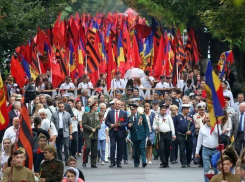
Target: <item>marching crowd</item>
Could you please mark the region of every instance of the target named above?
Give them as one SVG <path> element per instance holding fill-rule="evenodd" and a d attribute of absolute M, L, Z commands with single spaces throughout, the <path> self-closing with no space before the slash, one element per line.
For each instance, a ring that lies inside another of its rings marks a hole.
<path fill-rule="evenodd" d="M 33 172 L 22 165 L 26 159 L 24 147 L 14 151 L 14 145 L 18 140 L 17 132 L 19 128 L 22 91 L 14 81 L 10 74 L 5 82 L 8 94 L 8 101 L 7 108 L 11 107 L 9 114 L 9 127 L 1 133 L 2 144 L 1 161 L 2 181 L 28 181 L 55 182 L 60 181 L 75 182 L 85 181 L 84 174 L 76 167 L 79 156 L 83 158 L 83 167 L 88 167 L 89 155 L 90 157 L 91 168 L 97 168 L 99 163 L 104 166 L 108 163 L 110 168 L 116 167 L 121 169 L 122 163 L 127 164 L 129 159 L 133 157 L 134 167 L 145 167 L 160 159 L 160 168 L 169 168 L 169 162 L 173 165 L 180 162 L 182 168 L 189 167 L 193 164 L 204 168 L 204 174 L 205 182 L 240 182 L 245 180 L 245 150 L 243 150 L 245 142 L 244 133 L 245 126 L 244 122 L 245 112 L 244 94 L 238 93 L 236 103 L 231 90 L 232 85 L 222 77 L 222 87 L 225 100 L 224 117 L 212 132 L 206 102 L 205 78 L 198 68 L 193 70 L 188 66 L 183 70 L 176 86 L 172 86 L 172 77 L 161 75 L 159 80 L 151 75 L 150 71 L 145 70 L 145 77 L 126 80 L 122 79 L 121 73 L 117 72 L 111 82 L 111 88 L 114 88 L 112 98 L 103 92 L 106 87 L 106 74 L 101 74 L 98 81 L 94 86 L 90 81 L 89 76 L 85 75 L 81 78 L 72 81 L 70 77 L 66 77 L 65 82 L 61 84 L 55 97 L 45 94 L 44 90 L 52 90 L 53 88 L 48 74 L 39 75 L 35 81 L 29 80 L 30 84 L 38 93 L 27 103 L 32 126 L 33 136 Z M 155 88 L 153 98 L 150 102 L 144 99 L 139 89 Z M 77 89 L 81 89 L 81 96 L 77 97 L 70 93 L 68 89 Z M 88 97 L 88 89 L 94 89 L 94 94 Z M 222 159 L 217 148 L 222 147 Z M 222 165 L 224 169 L 225 181 L 223 180 Z M 218 145 L 218 133 L 220 137 L 220 141 L 222 145 Z M 69 166 L 65 172 L 64 165 Z M 214 171 L 215 176 L 210 172 Z"/>

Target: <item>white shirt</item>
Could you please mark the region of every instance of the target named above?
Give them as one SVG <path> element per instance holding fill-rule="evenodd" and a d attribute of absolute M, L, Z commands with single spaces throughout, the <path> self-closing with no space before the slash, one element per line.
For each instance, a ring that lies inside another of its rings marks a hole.
<path fill-rule="evenodd" d="M 172 83 L 170 83 L 164 82 L 164 88 L 173 88 L 173 87 Z"/>
<path fill-rule="evenodd" d="M 185 85 L 187 85 L 187 82 L 183 80 L 179 80 L 178 87 L 179 88 L 181 88 Z"/>
<path fill-rule="evenodd" d="M 228 90 L 224 90 L 226 91 L 223 91 L 223 95 L 226 96 L 228 96 L 230 98 L 229 105 L 229 106 L 233 107 L 234 101 L 232 92 Z"/>
<path fill-rule="evenodd" d="M 47 119 L 49 119 L 50 120 L 53 113 L 56 112 L 56 108 L 54 106 L 50 106 L 46 109 L 47 111 Z"/>
<path fill-rule="evenodd" d="M 71 120 L 72 122 L 73 132 L 77 132 L 78 130 L 78 126 L 77 128 L 78 122 L 82 121 L 82 119 L 81 115 L 77 109 L 73 108 L 72 109 L 74 116 Z M 76 119 L 73 118 L 77 117 L 76 118 Z"/>
<path fill-rule="evenodd" d="M 166 114 L 163 116 L 159 114 L 154 117 L 153 125 L 153 129 L 156 130 L 158 126 L 161 129 L 158 131 L 163 132 L 167 132 L 171 131 L 173 136 L 175 135 L 175 130 L 172 118 L 169 114 Z"/>
<path fill-rule="evenodd" d="M 63 112 L 59 112 L 59 129 L 63 129 Z"/>
<path fill-rule="evenodd" d="M 61 83 L 60 89 L 75 89 L 75 87 L 73 83 L 68 83 L 70 84 L 64 83 L 62 85 Z"/>
<path fill-rule="evenodd" d="M 218 134 L 217 125 L 215 125 L 215 128 L 211 135 L 210 133 L 211 131 L 211 127 L 208 127 L 205 123 L 205 125 L 201 127 L 199 132 L 197 144 L 196 150 L 196 154 L 199 154 L 200 149 L 203 144 L 204 147 L 211 148 L 216 148 L 218 145 Z M 219 127 L 220 136 L 222 133 L 219 125 L 218 129 Z"/>
<path fill-rule="evenodd" d="M 150 82 L 145 78 L 147 77 L 144 77 L 140 79 L 143 86 L 143 88 L 152 88 L 152 86 Z M 149 76 L 150 81 L 154 81 L 154 78 L 151 76 Z"/>
<path fill-rule="evenodd" d="M 118 88 L 124 88 L 125 84 L 124 85 L 124 80 L 122 79 L 118 80 L 114 79 L 112 80 L 111 81 L 111 86 L 112 90 L 114 87 L 115 89 Z"/>
<path fill-rule="evenodd" d="M 4 150 L 1 154 L 1 169 L 3 167 L 5 163 L 7 163 L 10 156 L 8 156 L 5 152 Z"/>
<path fill-rule="evenodd" d="M 2 141 L 5 139 L 8 138 L 10 139 L 12 144 L 14 144 L 16 141 L 16 133 L 19 131 L 13 127 L 15 126 L 10 126 L 12 127 L 7 128 L 4 134 L 3 139 Z M 2 142 L 2 146 L 3 146 L 3 142 Z"/>
<path fill-rule="evenodd" d="M 224 126 L 222 128 L 222 132 L 224 130 L 228 130 L 225 134 L 228 136 L 230 136 L 230 132 L 232 128 L 232 123 L 230 118 L 228 116 L 228 119 Z"/>
<path fill-rule="evenodd" d="M 243 113 L 242 117 L 243 115 L 242 120 L 242 124 L 241 128 L 244 129 L 244 121 L 245 113 Z M 240 125 L 241 113 L 239 111 L 239 122 L 238 120 L 239 123 L 239 127 Z"/>
<path fill-rule="evenodd" d="M 79 90 L 81 87 L 82 89 L 93 88 L 93 86 L 91 82 L 86 83 L 82 82 L 81 83 L 80 82 L 78 86 Z"/>
<path fill-rule="evenodd" d="M 41 128 L 46 131 L 49 132 L 49 128 L 51 133 L 51 134 L 57 136 L 58 136 L 58 135 L 57 131 L 53 122 L 48 119 L 43 119 L 41 123 Z M 51 128 L 50 126 L 51 124 Z"/>
<path fill-rule="evenodd" d="M 163 82 L 160 82 L 156 84 L 155 88 L 157 88 L 161 89 L 166 88 L 164 86 L 166 85 L 164 83 L 166 82 L 161 83 Z"/>

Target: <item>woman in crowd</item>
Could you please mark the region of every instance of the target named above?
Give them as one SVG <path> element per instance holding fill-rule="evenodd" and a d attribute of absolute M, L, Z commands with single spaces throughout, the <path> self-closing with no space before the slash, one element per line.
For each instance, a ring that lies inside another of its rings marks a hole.
<path fill-rule="evenodd" d="M 37 76 L 36 79 L 35 84 L 36 90 L 44 90 L 45 88 L 45 86 L 42 80 L 42 79 L 41 75 Z"/>
<path fill-rule="evenodd" d="M 172 141 L 171 155 L 170 158 L 171 164 L 175 164 L 177 163 L 178 149 L 178 144 L 176 140 Z M 176 124 L 178 112 L 178 107 L 175 105 L 171 105 L 170 107 L 171 115 L 174 125 L 175 129 L 176 128 Z"/>
<path fill-rule="evenodd" d="M 107 87 L 104 80 L 103 79 L 99 79 L 97 82 L 95 87 L 98 88 L 102 89 L 102 90 L 107 88 Z"/>
<path fill-rule="evenodd" d="M 34 117 L 39 116 L 38 113 L 39 110 L 43 108 L 43 104 L 39 103 L 36 105 L 36 107 L 34 113 Z"/>
<path fill-rule="evenodd" d="M 221 144 L 224 144 L 225 148 L 226 148 L 226 147 L 229 143 L 230 132 L 232 128 L 232 126 L 231 119 L 229 118 L 227 113 L 225 109 L 224 111 L 224 116 L 221 121 L 221 126 L 220 124 L 222 132 L 222 133 L 220 137 L 221 141 Z"/>
<path fill-rule="evenodd" d="M 135 78 L 134 81 L 134 87 L 137 88 L 143 88 L 143 86 L 140 79 L 139 78 Z"/>
<path fill-rule="evenodd" d="M 82 156 L 82 152 L 83 140 L 82 134 L 83 130 L 82 126 L 82 122 L 78 123 L 78 156 Z M 82 103 L 80 99 L 77 99 L 75 102 L 75 107 L 78 111 L 81 116 L 82 117 L 85 111 L 85 109 L 82 105 Z"/>
<path fill-rule="evenodd" d="M 3 143 L 3 150 L 1 154 L 1 172 L 5 172 L 4 171 L 8 166 L 8 160 L 11 155 L 12 157 L 13 147 L 13 146 L 10 139 L 9 138 L 5 138 L 7 139 L 4 139 L 2 143 Z"/>
<path fill-rule="evenodd" d="M 148 162 L 148 164 L 152 164 L 152 147 L 154 143 L 155 135 L 155 131 L 153 131 L 153 122 L 155 115 L 155 113 L 150 111 L 151 110 L 150 108 L 150 104 L 148 103 L 147 102 L 144 106 L 144 110 L 146 117 L 149 128 L 150 135 L 150 139 L 148 140 L 147 138 L 146 147 L 146 158 Z"/>
<path fill-rule="evenodd" d="M 72 167 L 70 167 L 66 170 L 65 175 L 65 176 L 62 182 L 85 182 L 80 178 L 79 177 L 79 171 L 76 169 Z"/>
<path fill-rule="evenodd" d="M 53 90 L 53 86 L 51 82 L 49 81 L 45 86 L 45 90 Z"/>

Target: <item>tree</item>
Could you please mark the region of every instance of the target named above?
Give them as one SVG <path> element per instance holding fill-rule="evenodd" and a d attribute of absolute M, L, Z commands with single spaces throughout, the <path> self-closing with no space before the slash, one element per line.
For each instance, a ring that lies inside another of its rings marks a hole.
<path fill-rule="evenodd" d="M 27 43 L 29 39 L 33 37 L 37 32 L 38 27 L 44 29 L 50 26 L 56 19 L 58 13 L 62 11 L 70 2 L 69 0 L 0 0 L 0 18 L 1 16 L 0 25 L 0 62 L 3 64 L 5 60 L 10 58 L 16 47 L 20 46 L 19 45 Z M 3 65 L 0 65 L 1 69 Z"/>

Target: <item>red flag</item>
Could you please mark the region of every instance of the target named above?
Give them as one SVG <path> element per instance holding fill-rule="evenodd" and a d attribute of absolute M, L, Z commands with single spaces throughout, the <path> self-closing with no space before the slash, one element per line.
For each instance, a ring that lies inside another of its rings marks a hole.
<path fill-rule="evenodd" d="M 15 56 L 12 56 L 11 63 L 11 74 L 15 80 L 17 84 L 18 84 L 20 88 L 23 88 L 25 86 L 26 80 L 26 74 L 24 70 L 18 60 L 13 57 Z"/>
<path fill-rule="evenodd" d="M 151 27 L 144 25 L 140 24 L 136 24 L 138 25 L 135 25 L 135 31 L 136 29 L 138 33 L 140 33 L 142 39 L 145 38 L 147 38 L 151 33 Z"/>
<path fill-rule="evenodd" d="M 114 77 L 114 74 L 116 70 L 116 65 L 115 58 L 112 47 L 111 40 L 111 36 L 109 40 L 108 54 L 107 75 L 107 89 L 110 90 L 111 88 L 111 81 Z"/>
<path fill-rule="evenodd" d="M 8 114 L 7 110 L 6 103 L 7 98 L 5 93 L 7 93 L 7 90 L 4 89 L 4 86 L 3 81 L 1 75 L 0 76 L 0 130 L 1 130 L 5 129 L 8 125 L 9 121 Z"/>
<path fill-rule="evenodd" d="M 162 72 L 162 68 L 164 57 L 163 53 L 165 52 L 163 52 L 164 46 L 163 36 L 162 34 L 160 41 L 159 50 L 158 48 L 158 53 L 154 68 L 154 75 L 155 77 L 159 77 L 160 76 Z"/>
<path fill-rule="evenodd" d="M 32 170 L 33 160 L 33 148 L 32 150 L 33 142 L 33 138 L 31 126 L 31 122 L 29 116 L 28 111 L 25 104 L 25 99 L 23 96 L 22 102 L 22 106 L 20 112 L 20 126 L 18 140 L 16 148 L 23 147 L 26 151 L 26 155 L 25 166 Z"/>
<path fill-rule="evenodd" d="M 62 83 L 63 79 L 63 77 L 61 73 L 60 66 L 57 62 L 55 55 L 52 52 L 51 55 L 49 53 L 49 59 L 51 64 L 52 80 L 53 88 L 58 88 L 58 86 Z"/>
<path fill-rule="evenodd" d="M 138 45 L 135 35 L 133 35 L 133 43 L 134 57 L 134 67 L 139 68 L 139 67 L 141 64 L 141 59 L 139 53 Z"/>

